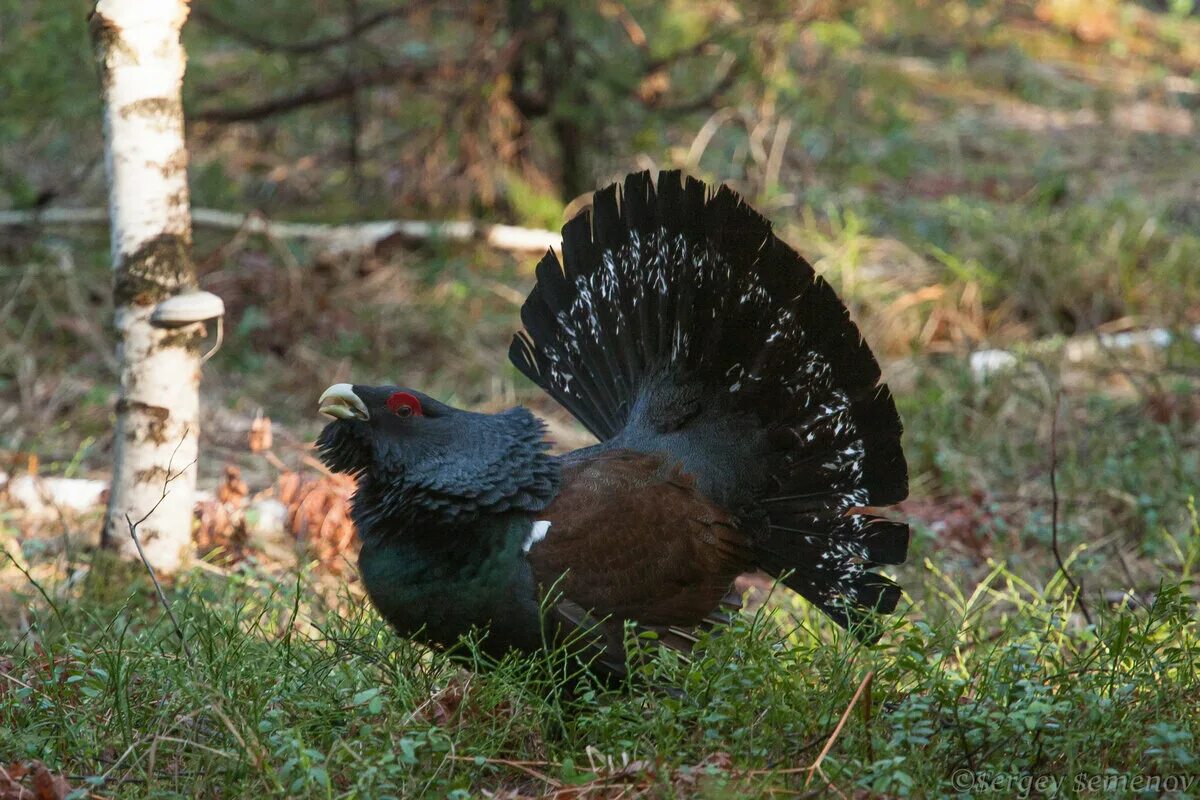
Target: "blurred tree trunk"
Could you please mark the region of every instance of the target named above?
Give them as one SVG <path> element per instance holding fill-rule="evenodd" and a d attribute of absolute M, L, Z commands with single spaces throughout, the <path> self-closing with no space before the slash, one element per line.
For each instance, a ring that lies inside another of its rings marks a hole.
<path fill-rule="evenodd" d="M 555 2 L 533 3 L 529 0 L 508 0 L 507 23 L 511 36 L 522 38 L 510 68 L 511 96 L 515 107 L 521 116 L 519 138 L 524 139 L 528 136 L 528 120 L 549 117 L 551 130 L 559 151 L 561 197 L 566 204 L 586 192 L 590 182 L 587 172 L 589 142 L 577 118 L 590 101 L 580 87 L 571 14 L 572 6 Z"/>
<path fill-rule="evenodd" d="M 132 559 L 137 557 L 128 522 L 135 523 L 149 563 L 160 572 L 176 572 L 190 556 L 198 435 L 199 347 L 205 330 L 200 322 L 167 329 L 151 323 L 151 314 L 161 301 L 196 287 L 195 272 L 190 258 L 191 230 L 181 96 L 185 57 L 179 34 L 189 11 L 187 0 L 98 0 L 89 23 L 102 78 L 106 167 L 108 172 L 115 317 L 121 372 L 113 455 L 113 477 L 102 544 Z"/>

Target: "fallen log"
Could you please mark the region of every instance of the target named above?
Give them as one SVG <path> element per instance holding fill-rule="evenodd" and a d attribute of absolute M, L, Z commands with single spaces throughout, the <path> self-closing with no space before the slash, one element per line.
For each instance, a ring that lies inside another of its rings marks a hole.
<path fill-rule="evenodd" d="M 371 251 L 384 241 L 397 240 L 418 244 L 432 242 L 479 243 L 505 252 L 540 254 L 548 249 L 561 250 L 561 236 L 554 231 L 473 221 L 452 221 L 390 220 L 337 224 L 284 222 L 270 220 L 259 212 L 241 213 L 202 208 L 192 209 L 193 227 L 263 235 L 271 238 L 301 240 L 317 244 L 324 253 L 337 254 Z M 0 227 L 93 225 L 108 224 L 108 211 L 101 208 L 50 208 L 36 211 L 0 211 Z"/>

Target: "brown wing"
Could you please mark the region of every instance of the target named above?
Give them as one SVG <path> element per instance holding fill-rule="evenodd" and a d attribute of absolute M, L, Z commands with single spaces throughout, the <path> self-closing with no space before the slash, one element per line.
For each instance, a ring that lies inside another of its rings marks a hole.
<path fill-rule="evenodd" d="M 692 479 L 660 456 L 630 451 L 611 451 L 565 467 L 561 492 L 540 518 L 551 522 L 546 535 L 529 549 L 534 578 L 546 589 L 553 587 L 568 604 L 596 616 L 635 620 L 645 626 L 696 626 L 720 605 L 736 576 L 751 566 L 747 538 L 738 530 L 732 517 L 698 492 Z"/>

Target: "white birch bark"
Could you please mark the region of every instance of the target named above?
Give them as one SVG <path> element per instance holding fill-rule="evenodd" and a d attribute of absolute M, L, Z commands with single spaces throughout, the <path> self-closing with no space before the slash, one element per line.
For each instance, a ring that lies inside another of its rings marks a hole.
<path fill-rule="evenodd" d="M 185 57 L 179 34 L 189 11 L 187 0 L 98 0 L 91 18 L 91 30 L 103 81 L 105 150 L 108 177 L 116 328 L 121 371 L 114 446 L 114 471 L 102 543 L 129 558 L 137 558 L 127 519 L 139 524 L 138 534 L 150 564 L 159 572 L 176 572 L 190 556 L 198 435 L 199 345 L 204 332 L 202 324 L 170 329 L 152 326 L 149 318 L 157 302 L 196 285 L 190 257 L 191 237 L 181 94 Z"/>

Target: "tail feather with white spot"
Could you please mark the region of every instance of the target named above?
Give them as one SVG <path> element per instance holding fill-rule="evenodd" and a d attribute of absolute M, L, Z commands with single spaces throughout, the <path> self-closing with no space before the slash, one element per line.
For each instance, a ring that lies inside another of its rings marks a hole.
<path fill-rule="evenodd" d="M 591 210 L 574 218 L 563 228 L 563 263 L 550 252 L 537 267 L 537 283 L 521 311 L 525 329 L 515 337 L 509 356 L 518 368 L 563 405 L 606 446 L 671 453 L 696 478 L 701 489 L 739 514 L 752 535 L 758 567 L 778 577 L 845 626 L 860 620 L 864 610 L 891 612 L 899 600 L 899 587 L 869 568 L 905 561 L 908 527 L 856 510 L 898 502 L 907 495 L 907 469 L 900 443 L 901 422 L 877 363 L 835 292 L 797 253 L 771 233 L 770 224 L 724 185 L 713 193 L 700 181 L 663 171 L 655 187 L 648 172 L 628 176 L 620 193 L 615 185 L 596 193 Z"/>

